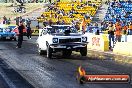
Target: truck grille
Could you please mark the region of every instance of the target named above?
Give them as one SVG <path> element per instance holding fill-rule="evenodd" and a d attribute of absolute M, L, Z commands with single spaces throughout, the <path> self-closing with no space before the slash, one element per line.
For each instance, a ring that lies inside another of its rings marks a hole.
<path fill-rule="evenodd" d="M 59 43 L 64 43 L 77 42 L 81 42 L 81 38 L 69 38 L 67 39 L 59 39 Z"/>

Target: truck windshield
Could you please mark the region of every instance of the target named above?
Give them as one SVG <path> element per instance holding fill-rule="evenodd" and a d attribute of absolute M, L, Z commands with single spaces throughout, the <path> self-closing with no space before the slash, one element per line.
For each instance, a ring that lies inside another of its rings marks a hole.
<path fill-rule="evenodd" d="M 48 29 L 48 33 L 64 33 L 66 29 L 67 30 L 70 30 L 70 33 L 77 33 L 77 29 L 73 28 L 75 27 L 63 26 L 52 26 L 52 28 L 46 28 Z"/>

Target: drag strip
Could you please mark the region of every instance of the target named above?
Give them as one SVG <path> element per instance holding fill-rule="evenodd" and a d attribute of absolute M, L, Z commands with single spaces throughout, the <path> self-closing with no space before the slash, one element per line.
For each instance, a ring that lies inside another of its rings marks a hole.
<path fill-rule="evenodd" d="M 9 66 L 0 58 L 0 74 L 3 78 L 4 82 L 4 87 L 3 88 L 35 88 L 30 84 L 24 79 L 23 78 L 20 74 L 19 74 L 13 69 Z M 2 87 L 0 84 L 0 88 L 2 88 Z"/>
<path fill-rule="evenodd" d="M 25 79 L 36 88 L 131 88 L 132 86 L 129 84 L 87 84 L 81 85 L 77 83 L 76 79 L 76 75 L 78 67 L 81 65 L 85 68 L 88 74 L 91 73 L 128 73 L 132 75 L 132 67 L 123 65 L 119 63 L 117 63 L 113 60 L 112 59 L 108 59 L 102 60 L 97 58 L 83 57 L 79 56 L 81 55 L 72 54 L 72 56 L 70 57 L 64 58 L 60 56 L 62 55 L 54 55 L 54 58 L 52 59 L 48 59 L 47 60 L 46 55 L 42 56 L 38 55 L 37 50 L 37 46 L 36 48 L 35 41 L 36 37 L 34 37 L 30 40 L 27 40 L 23 42 L 23 45 L 21 49 L 16 49 L 16 42 L 12 41 L 8 41 L 0 43 L 0 54 L 3 60 L 12 68 L 16 71 Z M 91 54 L 90 51 L 88 55 Z"/>

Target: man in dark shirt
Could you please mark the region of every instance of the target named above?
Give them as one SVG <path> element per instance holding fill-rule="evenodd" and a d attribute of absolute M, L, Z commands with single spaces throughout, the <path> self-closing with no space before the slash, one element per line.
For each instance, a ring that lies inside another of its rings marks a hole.
<path fill-rule="evenodd" d="M 31 29 L 30 24 L 31 26 L 31 20 L 28 18 L 26 21 L 27 33 L 28 40 L 29 39 L 31 39 Z"/>
<path fill-rule="evenodd" d="M 19 25 L 19 17 L 17 17 L 15 18 L 16 24 L 18 27 Z"/>
<path fill-rule="evenodd" d="M 19 34 L 18 35 L 18 41 L 16 49 L 17 48 L 21 48 L 22 43 L 23 39 L 23 32 L 24 26 L 22 21 L 20 21 L 18 29 Z"/>
<path fill-rule="evenodd" d="M 108 30 L 109 37 L 109 49 L 112 50 L 110 49 L 114 48 L 114 44 L 115 38 L 114 37 L 114 33 L 115 29 L 114 31 L 114 26 L 112 22 L 108 24 L 110 25 L 108 27 L 109 31 Z M 113 44 L 112 45 L 112 43 L 113 43 Z"/>

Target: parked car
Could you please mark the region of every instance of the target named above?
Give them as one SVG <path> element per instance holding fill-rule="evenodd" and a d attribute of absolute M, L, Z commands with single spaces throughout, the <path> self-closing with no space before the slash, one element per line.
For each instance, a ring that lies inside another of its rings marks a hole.
<path fill-rule="evenodd" d="M 38 52 L 40 55 L 47 54 L 47 58 L 52 58 L 52 54 L 58 52 L 62 51 L 63 56 L 70 56 L 72 52 L 72 51 L 76 51 L 81 52 L 79 53 L 83 56 L 86 56 L 87 54 L 87 37 L 85 35 L 81 34 L 79 34 L 75 28 L 73 26 L 69 25 L 55 25 L 51 26 L 48 26 L 42 29 L 39 29 L 39 36 L 36 42 L 38 47 Z"/>
<path fill-rule="evenodd" d="M 16 33 L 12 31 L 12 29 L 6 25 L 4 24 L 0 24 L 0 38 L 5 40 L 6 39 L 14 40 L 13 39 L 16 41 Z"/>

